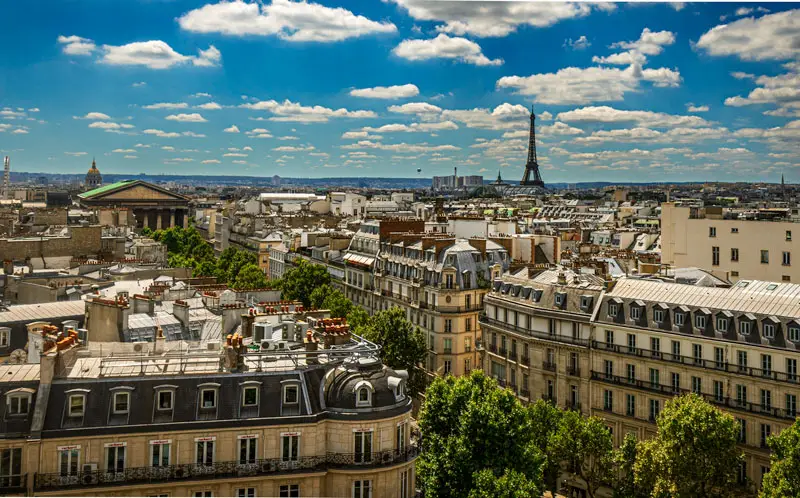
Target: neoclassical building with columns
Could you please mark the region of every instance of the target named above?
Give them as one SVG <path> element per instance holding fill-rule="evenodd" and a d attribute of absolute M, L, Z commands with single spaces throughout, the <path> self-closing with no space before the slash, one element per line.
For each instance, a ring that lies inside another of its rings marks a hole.
<path fill-rule="evenodd" d="M 97 188 L 78 195 L 79 202 L 83 207 L 91 209 L 123 208 L 132 211 L 135 217 L 137 228 L 149 227 L 154 230 L 175 227 L 187 227 L 189 215 L 189 198 L 153 184 L 140 180 L 124 180 Z"/>

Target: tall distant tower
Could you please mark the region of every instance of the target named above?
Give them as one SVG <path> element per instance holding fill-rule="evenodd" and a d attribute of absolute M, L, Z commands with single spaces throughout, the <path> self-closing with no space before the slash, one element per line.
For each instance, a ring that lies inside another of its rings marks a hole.
<path fill-rule="evenodd" d="M 528 156 L 524 174 L 520 184 L 524 186 L 529 186 L 544 187 L 544 183 L 541 177 L 537 160 L 535 137 L 535 116 L 533 106 L 532 107 L 530 118 L 530 128 L 529 141 Z"/>
<path fill-rule="evenodd" d="M 5 156 L 4 161 L 3 191 L 3 199 L 8 199 L 10 192 L 10 160 L 9 156 Z"/>

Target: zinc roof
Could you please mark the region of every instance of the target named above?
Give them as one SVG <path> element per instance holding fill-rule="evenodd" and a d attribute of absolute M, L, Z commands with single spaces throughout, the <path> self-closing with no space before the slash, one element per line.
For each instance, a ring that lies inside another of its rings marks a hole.
<path fill-rule="evenodd" d="M 124 180 L 99 187 L 95 189 L 79 194 L 79 198 L 88 198 L 110 191 L 114 190 L 125 185 L 134 181 L 135 180 Z"/>
<path fill-rule="evenodd" d="M 741 281 L 731 288 L 703 287 L 658 281 L 621 278 L 606 296 L 691 306 L 697 308 L 722 309 L 754 314 L 788 317 L 800 317 L 800 285 L 796 284 L 761 281 Z"/>
<path fill-rule="evenodd" d="M 23 364 L 19 365 L 9 364 L 0 365 L 0 383 L 4 383 L 30 381 L 38 381 L 40 378 L 40 364 Z"/>
<path fill-rule="evenodd" d="M 0 312 L 0 325 L 10 322 L 16 322 L 44 320 L 61 317 L 83 315 L 85 311 L 85 305 L 84 301 L 63 301 L 59 302 L 53 302 L 36 304 L 16 305 L 10 306 L 7 311 Z"/>

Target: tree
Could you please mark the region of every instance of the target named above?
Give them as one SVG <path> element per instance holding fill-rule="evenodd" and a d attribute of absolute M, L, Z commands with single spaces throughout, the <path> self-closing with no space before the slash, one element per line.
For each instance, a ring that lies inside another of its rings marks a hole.
<path fill-rule="evenodd" d="M 534 443 L 547 460 L 543 468 L 543 477 L 545 489 L 551 491 L 552 496 L 555 496 L 558 488 L 558 481 L 561 471 L 560 466 L 561 462 L 548 454 L 548 448 L 550 440 L 558 430 L 563 411 L 550 402 L 540 399 L 527 407 L 531 434 L 532 434 Z"/>
<path fill-rule="evenodd" d="M 517 482 L 517 476 L 509 471 L 521 474 L 527 480 L 526 489 L 533 490 L 528 496 L 541 496 L 543 456 L 536 447 L 529 426 L 527 411 L 513 393 L 505 389 L 499 389 L 496 382 L 479 371 L 474 371 L 470 376 L 436 378 L 428 387 L 418 421 L 422 439 L 422 451 L 417 463 L 419 480 L 428 498 L 455 497 L 467 497 L 474 488 L 500 487 L 501 483 L 487 483 L 490 476 L 480 472 L 488 469 L 493 476 L 503 476 L 509 473 L 502 485 Z"/>
<path fill-rule="evenodd" d="M 144 227 L 141 231 L 141 235 L 144 237 L 152 237 L 153 231 L 152 229 L 148 227 Z"/>
<path fill-rule="evenodd" d="M 347 314 L 347 322 L 349 325 L 351 331 L 359 335 L 363 335 L 363 328 L 369 325 L 371 318 L 367 312 L 361 306 L 353 306 Z"/>
<path fill-rule="evenodd" d="M 736 495 L 736 475 L 742 460 L 742 453 L 737 446 L 739 427 L 732 416 L 707 403 L 696 394 L 687 394 L 668 401 L 657 421 L 658 432 L 655 438 L 640 442 L 637 446 L 636 462 L 634 466 L 635 485 L 651 490 L 651 496 L 690 497 L 727 497 Z"/>
<path fill-rule="evenodd" d="M 523 474 L 514 470 L 506 469 L 505 473 L 498 478 L 491 469 L 485 469 L 477 472 L 473 476 L 473 488 L 469 493 L 468 498 L 530 498 L 541 494 L 541 487 L 529 479 Z"/>
<path fill-rule="evenodd" d="M 256 264 L 249 264 L 244 266 L 238 274 L 232 286 L 235 290 L 252 289 L 260 289 L 266 287 L 267 284 L 267 280 L 262 270 Z"/>
<path fill-rule="evenodd" d="M 409 374 L 408 389 L 411 394 L 417 394 L 424 386 L 424 373 L 416 366 L 424 361 L 427 351 L 425 336 L 420 329 L 407 320 L 404 311 L 398 307 L 393 307 L 375 314 L 370 320 L 368 325 L 361 328 L 362 335 L 368 340 L 381 346 L 380 356 L 382 361 L 391 368 L 408 370 Z"/>
<path fill-rule="evenodd" d="M 333 289 L 325 298 L 322 304 L 322 308 L 330 310 L 331 316 L 335 318 L 346 318 L 354 306 L 353 304 L 341 291 Z"/>
<path fill-rule="evenodd" d="M 613 498 L 645 498 L 649 497 L 650 484 L 644 476 L 640 476 L 640 484 L 636 484 L 634 469 L 638 452 L 637 447 L 638 444 L 637 439 L 633 434 L 626 434 L 622 444 L 614 453 L 614 462 L 617 474 L 614 486 L 613 493 Z"/>
<path fill-rule="evenodd" d="M 310 263 L 301 259 L 296 261 L 295 266 L 286 271 L 282 280 L 282 290 L 284 299 L 293 300 L 300 300 L 306 308 L 311 305 L 310 297 L 313 291 L 318 287 L 330 284 L 330 275 L 324 266 Z"/>
<path fill-rule="evenodd" d="M 255 254 L 235 248 L 229 247 L 223 251 L 218 261 L 218 273 L 219 277 L 224 279 L 231 286 L 236 280 L 239 273 L 245 266 L 252 265 L 257 265 L 257 259 Z"/>
<path fill-rule="evenodd" d="M 585 418 L 577 411 L 566 411 L 562 414 L 556 433 L 550 438 L 548 455 L 560 462 L 565 462 L 569 470 L 582 479 L 586 484 L 589 497 L 594 498 L 599 487 L 612 476 L 612 456 L 613 444 L 611 434 L 603 421 L 596 417 Z"/>
<path fill-rule="evenodd" d="M 800 497 L 800 419 L 796 419 L 793 424 L 776 435 L 770 436 L 767 443 L 772 451 L 771 457 L 770 470 L 765 476 L 761 488 L 760 498 Z"/>
<path fill-rule="evenodd" d="M 312 308 L 321 309 L 323 308 L 323 304 L 327 295 L 333 292 L 333 288 L 328 285 L 322 285 L 313 290 L 309 297 L 310 305 Z"/>

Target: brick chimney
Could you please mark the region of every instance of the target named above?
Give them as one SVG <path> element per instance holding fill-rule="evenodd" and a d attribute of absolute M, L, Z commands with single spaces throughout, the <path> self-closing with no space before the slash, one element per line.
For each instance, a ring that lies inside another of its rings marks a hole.
<path fill-rule="evenodd" d="M 189 328 L 189 304 L 182 300 L 176 300 L 173 304 L 173 314 L 175 318 L 179 320 L 184 328 Z"/>
<path fill-rule="evenodd" d="M 481 252 L 482 255 L 486 253 L 486 238 L 480 238 L 474 237 L 476 238 L 470 238 L 469 241 L 470 245 Z"/>

